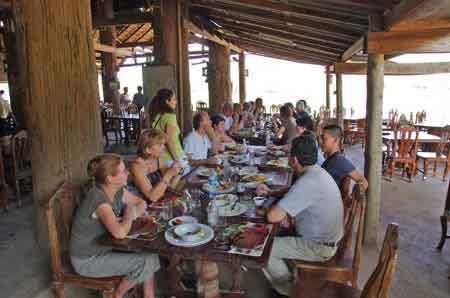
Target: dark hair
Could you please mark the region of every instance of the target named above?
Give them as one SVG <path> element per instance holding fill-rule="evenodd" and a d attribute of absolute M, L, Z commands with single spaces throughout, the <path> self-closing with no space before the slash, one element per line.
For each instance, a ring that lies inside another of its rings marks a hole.
<path fill-rule="evenodd" d="M 144 88 L 142 86 L 138 86 L 137 88 L 138 90 L 142 90 Z"/>
<path fill-rule="evenodd" d="M 163 88 L 162 90 L 161 88 L 153 98 L 150 104 L 149 109 L 150 123 L 152 123 L 157 115 L 160 114 L 162 115 L 166 113 L 174 113 L 174 111 L 167 103 L 168 100 L 174 95 L 173 91 L 169 89 Z"/>
<path fill-rule="evenodd" d="M 211 117 L 212 126 L 215 127 L 219 125 L 221 121 L 222 122 L 225 122 L 225 119 L 220 115 L 215 115 Z"/>
<path fill-rule="evenodd" d="M 303 127 L 307 130 L 312 131 L 314 131 L 314 124 L 311 118 L 312 117 L 306 116 L 304 117 L 300 117 L 296 119 L 297 126 L 302 127 Z"/>
<path fill-rule="evenodd" d="M 292 141 L 291 154 L 292 157 L 296 157 L 299 163 L 303 166 L 307 166 L 314 165 L 317 161 L 317 156 L 318 150 L 315 136 L 311 131 L 307 131 Z"/>
<path fill-rule="evenodd" d="M 0 93 L 1 95 L 5 93 L 5 91 L 4 90 L 0 90 Z"/>
<path fill-rule="evenodd" d="M 328 125 L 323 128 L 323 132 L 327 131 L 327 132 L 335 138 L 337 138 L 342 139 L 343 135 L 341 127 L 337 125 L 333 124 L 332 125 Z"/>
<path fill-rule="evenodd" d="M 289 106 L 286 104 L 280 107 L 280 116 L 284 118 L 286 118 L 290 116 L 292 116 L 290 112 L 291 111 Z"/>
<path fill-rule="evenodd" d="M 203 113 L 201 112 L 199 113 L 197 113 L 193 118 L 193 127 L 195 130 L 199 129 L 201 121 L 202 121 L 203 117 Z"/>

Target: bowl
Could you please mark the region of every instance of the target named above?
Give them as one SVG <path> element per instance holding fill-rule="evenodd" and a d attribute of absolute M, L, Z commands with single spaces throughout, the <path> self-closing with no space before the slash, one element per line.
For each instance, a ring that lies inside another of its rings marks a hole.
<path fill-rule="evenodd" d="M 181 239 L 188 242 L 192 242 L 197 241 L 203 237 L 204 233 L 204 232 L 201 226 L 197 224 L 193 223 L 189 224 L 183 224 L 176 226 L 174 230 L 174 234 Z"/>
<path fill-rule="evenodd" d="M 262 197 L 254 197 L 253 200 L 257 208 L 258 207 L 259 207 L 263 205 L 266 200 L 266 198 Z"/>

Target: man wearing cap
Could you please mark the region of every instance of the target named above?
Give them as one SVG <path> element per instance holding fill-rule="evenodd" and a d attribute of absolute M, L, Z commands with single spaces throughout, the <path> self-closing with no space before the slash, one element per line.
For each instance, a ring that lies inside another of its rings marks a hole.
<path fill-rule="evenodd" d="M 290 190 L 277 204 L 270 209 L 267 216 L 270 223 L 286 223 L 290 215 L 295 225 L 295 235 L 286 237 L 275 237 L 271 254 L 268 265 L 264 270 L 265 275 L 279 294 L 289 296 L 291 286 L 293 282 L 292 275 L 284 260 L 291 259 L 320 262 L 327 261 L 335 255 L 338 244 L 343 235 L 343 206 L 339 189 L 333 179 L 326 171 L 316 164 L 317 158 L 317 146 L 314 134 L 308 131 L 293 140 L 289 164 L 299 177 Z"/>

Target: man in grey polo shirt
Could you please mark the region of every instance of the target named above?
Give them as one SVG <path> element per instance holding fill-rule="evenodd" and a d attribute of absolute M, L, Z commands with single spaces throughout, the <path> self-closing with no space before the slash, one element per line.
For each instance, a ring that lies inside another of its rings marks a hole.
<path fill-rule="evenodd" d="M 314 134 L 307 132 L 293 140 L 289 165 L 298 173 L 299 177 L 288 193 L 278 203 L 270 209 L 267 216 L 269 222 L 287 224 L 289 215 L 295 221 L 296 235 L 285 237 L 275 237 L 272 250 L 268 265 L 263 271 L 278 294 L 289 296 L 292 283 L 292 274 L 284 260 L 291 259 L 319 262 L 329 260 L 336 252 L 338 243 L 343 235 L 343 206 L 339 189 L 331 176 L 323 169 L 315 164 L 317 160 L 317 147 Z"/>

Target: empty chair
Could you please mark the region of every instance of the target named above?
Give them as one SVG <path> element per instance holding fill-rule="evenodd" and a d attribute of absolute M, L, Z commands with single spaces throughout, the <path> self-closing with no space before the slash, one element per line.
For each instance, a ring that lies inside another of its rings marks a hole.
<path fill-rule="evenodd" d="M 394 140 L 392 144 L 391 150 L 388 149 L 387 158 L 387 166 L 385 170 L 385 175 L 389 174 L 391 180 L 396 167 L 399 163 L 402 167 L 402 176 L 407 173 L 410 183 L 413 174 L 415 173 L 416 167 L 416 158 L 418 146 L 418 131 L 413 127 L 405 126 L 398 129 L 394 130 Z"/>
<path fill-rule="evenodd" d="M 345 284 L 326 281 L 318 281 L 314 279 L 307 280 L 309 282 L 297 281 L 290 298 L 316 298 L 320 297 L 325 298 L 388 298 L 391 285 L 398 259 L 398 226 L 395 224 L 388 225 L 378 263 L 362 291 L 355 287 L 351 287 Z"/>
<path fill-rule="evenodd" d="M 440 163 L 444 163 L 443 180 L 444 182 L 448 175 L 450 168 L 450 149 L 448 145 L 449 141 L 450 131 L 450 126 L 446 126 L 448 127 L 443 128 L 441 134 L 441 139 L 439 144 L 436 148 L 436 152 L 424 152 L 422 151 L 417 153 L 417 159 L 418 165 L 421 159 L 423 163 L 423 179 L 425 179 L 428 175 L 429 162 L 434 162 L 433 172 L 433 176 L 436 176 L 438 167 Z"/>
<path fill-rule="evenodd" d="M 18 207 L 22 206 L 21 189 L 21 183 L 28 179 L 30 182 L 32 177 L 31 166 L 31 158 L 30 153 L 31 147 L 31 143 L 30 139 L 26 130 L 21 130 L 13 136 L 11 142 L 12 150 L 12 175 L 11 179 L 17 200 Z"/>
<path fill-rule="evenodd" d="M 106 144 L 107 145 L 109 145 L 109 132 L 113 133 L 115 138 L 115 142 L 118 143 L 121 138 L 121 135 L 120 122 L 116 120 L 109 118 L 112 114 L 113 113 L 112 109 L 103 109 L 101 112 L 102 126 L 103 134 L 105 138 Z"/>
<path fill-rule="evenodd" d="M 207 103 L 200 101 L 198 103 L 197 101 L 196 107 L 196 111 L 199 112 L 208 111 L 208 108 Z"/>

